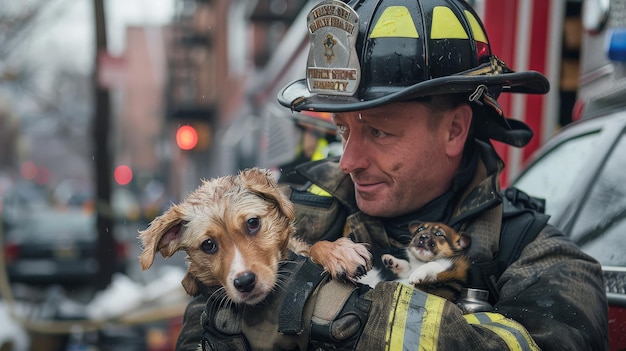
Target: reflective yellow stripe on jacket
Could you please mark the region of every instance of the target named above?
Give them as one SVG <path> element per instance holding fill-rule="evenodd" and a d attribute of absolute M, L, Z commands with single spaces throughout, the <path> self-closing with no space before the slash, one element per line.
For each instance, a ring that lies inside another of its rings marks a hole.
<path fill-rule="evenodd" d="M 316 195 L 326 197 L 331 197 L 332 195 L 323 189 L 318 186 L 314 184 L 308 188 L 308 192 L 309 192 Z"/>
<path fill-rule="evenodd" d="M 523 351 L 540 350 L 528 333 L 525 328 L 518 323 L 499 314 L 495 313 L 475 313 L 464 315 L 465 319 L 471 324 L 480 326 L 490 330 L 504 340 L 510 350 L 518 350 Z"/>
<path fill-rule="evenodd" d="M 399 284 L 395 292 L 392 304 L 397 307 L 389 317 L 389 323 L 391 327 L 387 330 L 386 341 L 387 351 L 406 350 L 426 350 L 433 351 L 437 350 L 438 340 L 444 307 L 446 300 L 440 297 L 425 293 L 410 286 Z M 486 328 L 501 338 L 507 345 L 509 350 L 529 351 L 540 350 L 522 325 L 497 313 L 475 313 L 464 315 L 466 321 L 470 324 Z"/>
<path fill-rule="evenodd" d="M 390 316 L 390 325 L 394 326 L 387 331 L 387 350 L 404 350 L 406 345 L 413 350 L 436 350 L 437 346 L 437 338 L 439 331 L 445 299 L 416 290 L 413 287 L 400 284 L 397 289 L 394 297 L 394 301 L 396 308 L 394 314 Z"/>

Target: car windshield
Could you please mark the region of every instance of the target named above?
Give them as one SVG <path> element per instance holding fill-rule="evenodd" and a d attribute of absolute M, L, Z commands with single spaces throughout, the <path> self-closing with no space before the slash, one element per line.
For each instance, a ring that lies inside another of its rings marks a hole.
<path fill-rule="evenodd" d="M 624 171 L 626 167 L 626 134 L 623 133 L 620 139 L 611 152 L 592 187 L 590 192 L 579 213 L 572 228 L 571 236 L 574 241 L 581 246 L 583 250 L 599 260 L 603 265 L 620 266 L 626 265 L 626 257 L 624 253 L 626 249 L 626 242 L 623 237 L 626 230 L 626 175 Z"/>
<path fill-rule="evenodd" d="M 588 159 L 600 134 L 599 131 L 582 135 L 567 140 L 554 148 L 535 163 L 515 181 L 513 185 L 529 194 L 546 200 L 546 213 L 552 215 L 558 215 L 562 210 L 566 204 L 566 198 L 573 186 L 573 185 Z"/>

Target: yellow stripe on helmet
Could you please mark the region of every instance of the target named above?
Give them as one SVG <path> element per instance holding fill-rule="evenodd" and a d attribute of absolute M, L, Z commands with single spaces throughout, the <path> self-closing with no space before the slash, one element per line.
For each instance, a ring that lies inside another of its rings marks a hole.
<path fill-rule="evenodd" d="M 475 325 L 479 325 L 491 331 L 504 340 L 510 350 L 531 351 L 540 350 L 525 328 L 520 324 L 497 313 L 477 313 L 473 314 L 468 314 L 464 316 L 468 323 Z"/>
<path fill-rule="evenodd" d="M 488 41 L 486 35 L 478 21 L 473 15 L 470 11 L 465 10 L 464 12 L 467 18 L 469 23 L 475 40 L 479 42 L 486 43 L 487 45 Z"/>
<path fill-rule="evenodd" d="M 469 37 L 459 20 L 450 8 L 443 6 L 436 6 L 433 10 L 433 15 L 430 38 L 433 39 L 469 39 Z"/>
<path fill-rule="evenodd" d="M 403 6 L 390 6 L 384 10 L 384 11 L 371 32 L 369 38 L 395 37 L 397 38 L 401 37 L 408 38 L 419 38 L 417 30 L 408 9 Z"/>

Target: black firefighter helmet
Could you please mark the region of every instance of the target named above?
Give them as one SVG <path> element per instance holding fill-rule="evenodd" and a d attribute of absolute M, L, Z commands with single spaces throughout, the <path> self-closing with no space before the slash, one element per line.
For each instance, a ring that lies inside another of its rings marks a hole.
<path fill-rule="evenodd" d="M 306 70 L 306 78 L 291 83 L 278 93 L 279 103 L 296 111 L 344 112 L 367 109 L 394 102 L 417 100 L 424 97 L 440 94 L 466 94 L 474 109 L 484 111 L 475 122 L 475 136 L 482 139 L 492 139 L 519 147 L 526 145 L 534 133 L 522 121 L 506 118 L 496 100 L 501 92 L 543 94 L 549 91 L 549 83 L 543 75 L 535 71 L 515 72 L 492 53 L 484 26 L 472 8 L 464 0 L 352 0 L 347 3 L 335 0 L 319 2 L 308 14 L 308 24 L 310 48 Z"/>

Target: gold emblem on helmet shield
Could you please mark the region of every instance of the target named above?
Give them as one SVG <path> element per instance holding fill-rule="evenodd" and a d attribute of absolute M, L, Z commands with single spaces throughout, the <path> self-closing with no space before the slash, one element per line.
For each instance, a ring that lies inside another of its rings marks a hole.
<path fill-rule="evenodd" d="M 324 42 L 326 62 L 331 65 L 334 59 L 335 55 L 333 49 L 334 45 L 338 42 L 333 38 L 332 34 L 328 34 L 325 39 Z"/>

